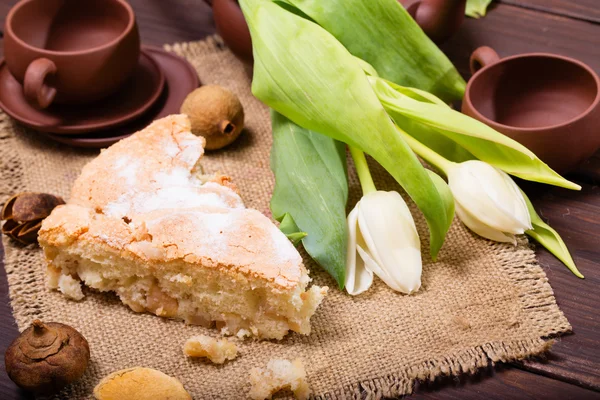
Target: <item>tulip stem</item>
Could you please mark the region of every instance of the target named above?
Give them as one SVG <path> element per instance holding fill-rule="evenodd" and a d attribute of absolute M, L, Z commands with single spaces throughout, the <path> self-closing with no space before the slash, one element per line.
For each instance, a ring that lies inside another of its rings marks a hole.
<path fill-rule="evenodd" d="M 422 143 L 407 133 L 397 126 L 396 127 L 397 129 L 409 146 L 414 152 L 426 161 L 436 167 L 440 170 L 447 176 L 449 171 L 455 163 L 445 158 Z"/>
<path fill-rule="evenodd" d="M 364 152 L 352 146 L 349 146 L 350 152 L 354 162 L 361 186 L 363 192 L 363 196 L 369 193 L 377 191 L 371 175 Z"/>

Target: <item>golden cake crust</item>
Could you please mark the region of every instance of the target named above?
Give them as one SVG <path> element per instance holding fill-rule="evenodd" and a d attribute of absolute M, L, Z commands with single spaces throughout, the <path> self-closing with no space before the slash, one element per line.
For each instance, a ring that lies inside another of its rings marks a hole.
<path fill-rule="evenodd" d="M 300 255 L 283 234 L 261 212 L 245 208 L 240 197 L 230 186 L 228 177 L 206 182 L 199 179 L 200 172 L 198 162 L 203 154 L 204 139 L 191 134 L 189 121 L 185 115 L 175 115 L 158 120 L 142 131 L 112 146 L 85 167 L 74 185 L 68 204 L 56 208 L 44 222 L 39 234 L 40 243 L 45 247 L 64 247 L 76 242 L 100 247 L 104 251 L 122 258 L 140 261 L 149 268 L 159 269 L 171 261 L 182 260 L 194 267 L 215 268 L 224 273 L 240 273 L 252 278 L 260 278 L 283 290 L 295 287 L 306 273 Z"/>

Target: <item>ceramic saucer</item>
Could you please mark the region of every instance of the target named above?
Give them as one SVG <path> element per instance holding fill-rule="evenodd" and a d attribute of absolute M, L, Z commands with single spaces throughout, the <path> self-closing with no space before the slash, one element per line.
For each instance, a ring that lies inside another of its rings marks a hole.
<path fill-rule="evenodd" d="M 139 119 L 119 128 L 83 135 L 58 135 L 46 133 L 46 136 L 58 142 L 78 147 L 97 148 L 107 147 L 145 127 L 154 120 L 172 114 L 178 113 L 185 98 L 189 93 L 198 87 L 200 83 L 194 67 L 186 60 L 174 54 L 157 47 L 143 46 L 144 52 L 153 58 L 163 71 L 165 78 L 165 86 L 163 92 L 156 103 L 143 115 Z"/>
<path fill-rule="evenodd" d="M 86 105 L 53 105 L 44 110 L 31 106 L 24 97 L 22 85 L 11 75 L 4 60 L 0 60 L 0 107 L 9 115 L 21 123 L 38 131 L 65 134 L 78 134 L 97 131 L 122 125 L 137 118 L 144 113 L 157 101 L 163 90 L 165 82 L 164 74 L 158 64 L 146 51 L 142 50 L 138 66 L 131 77 L 118 92 L 101 101 Z"/>

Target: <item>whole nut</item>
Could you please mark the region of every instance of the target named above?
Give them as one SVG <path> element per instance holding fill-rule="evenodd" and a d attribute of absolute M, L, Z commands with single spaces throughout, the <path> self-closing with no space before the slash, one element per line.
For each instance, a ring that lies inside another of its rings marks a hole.
<path fill-rule="evenodd" d="M 14 340 L 5 353 L 5 366 L 9 377 L 19 386 L 24 389 L 40 395 L 50 395 L 56 393 L 69 384 L 79 379 L 87 368 L 90 356 L 89 346 L 85 338 L 77 331 L 70 326 L 59 323 L 43 323 L 39 320 L 35 320 L 21 335 Z"/>

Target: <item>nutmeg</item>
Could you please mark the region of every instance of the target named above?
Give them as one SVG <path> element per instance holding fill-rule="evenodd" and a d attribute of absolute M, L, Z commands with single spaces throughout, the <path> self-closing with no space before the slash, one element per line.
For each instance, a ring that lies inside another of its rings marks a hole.
<path fill-rule="evenodd" d="M 53 322 L 44 323 L 36 319 L 21 335 L 14 340 L 5 353 L 5 365 L 8 375 L 17 385 L 26 390 L 41 395 L 50 395 L 56 393 L 69 384 L 79 379 L 83 374 L 87 367 L 90 357 L 89 345 L 85 338 L 77 331 L 68 325 Z"/>

